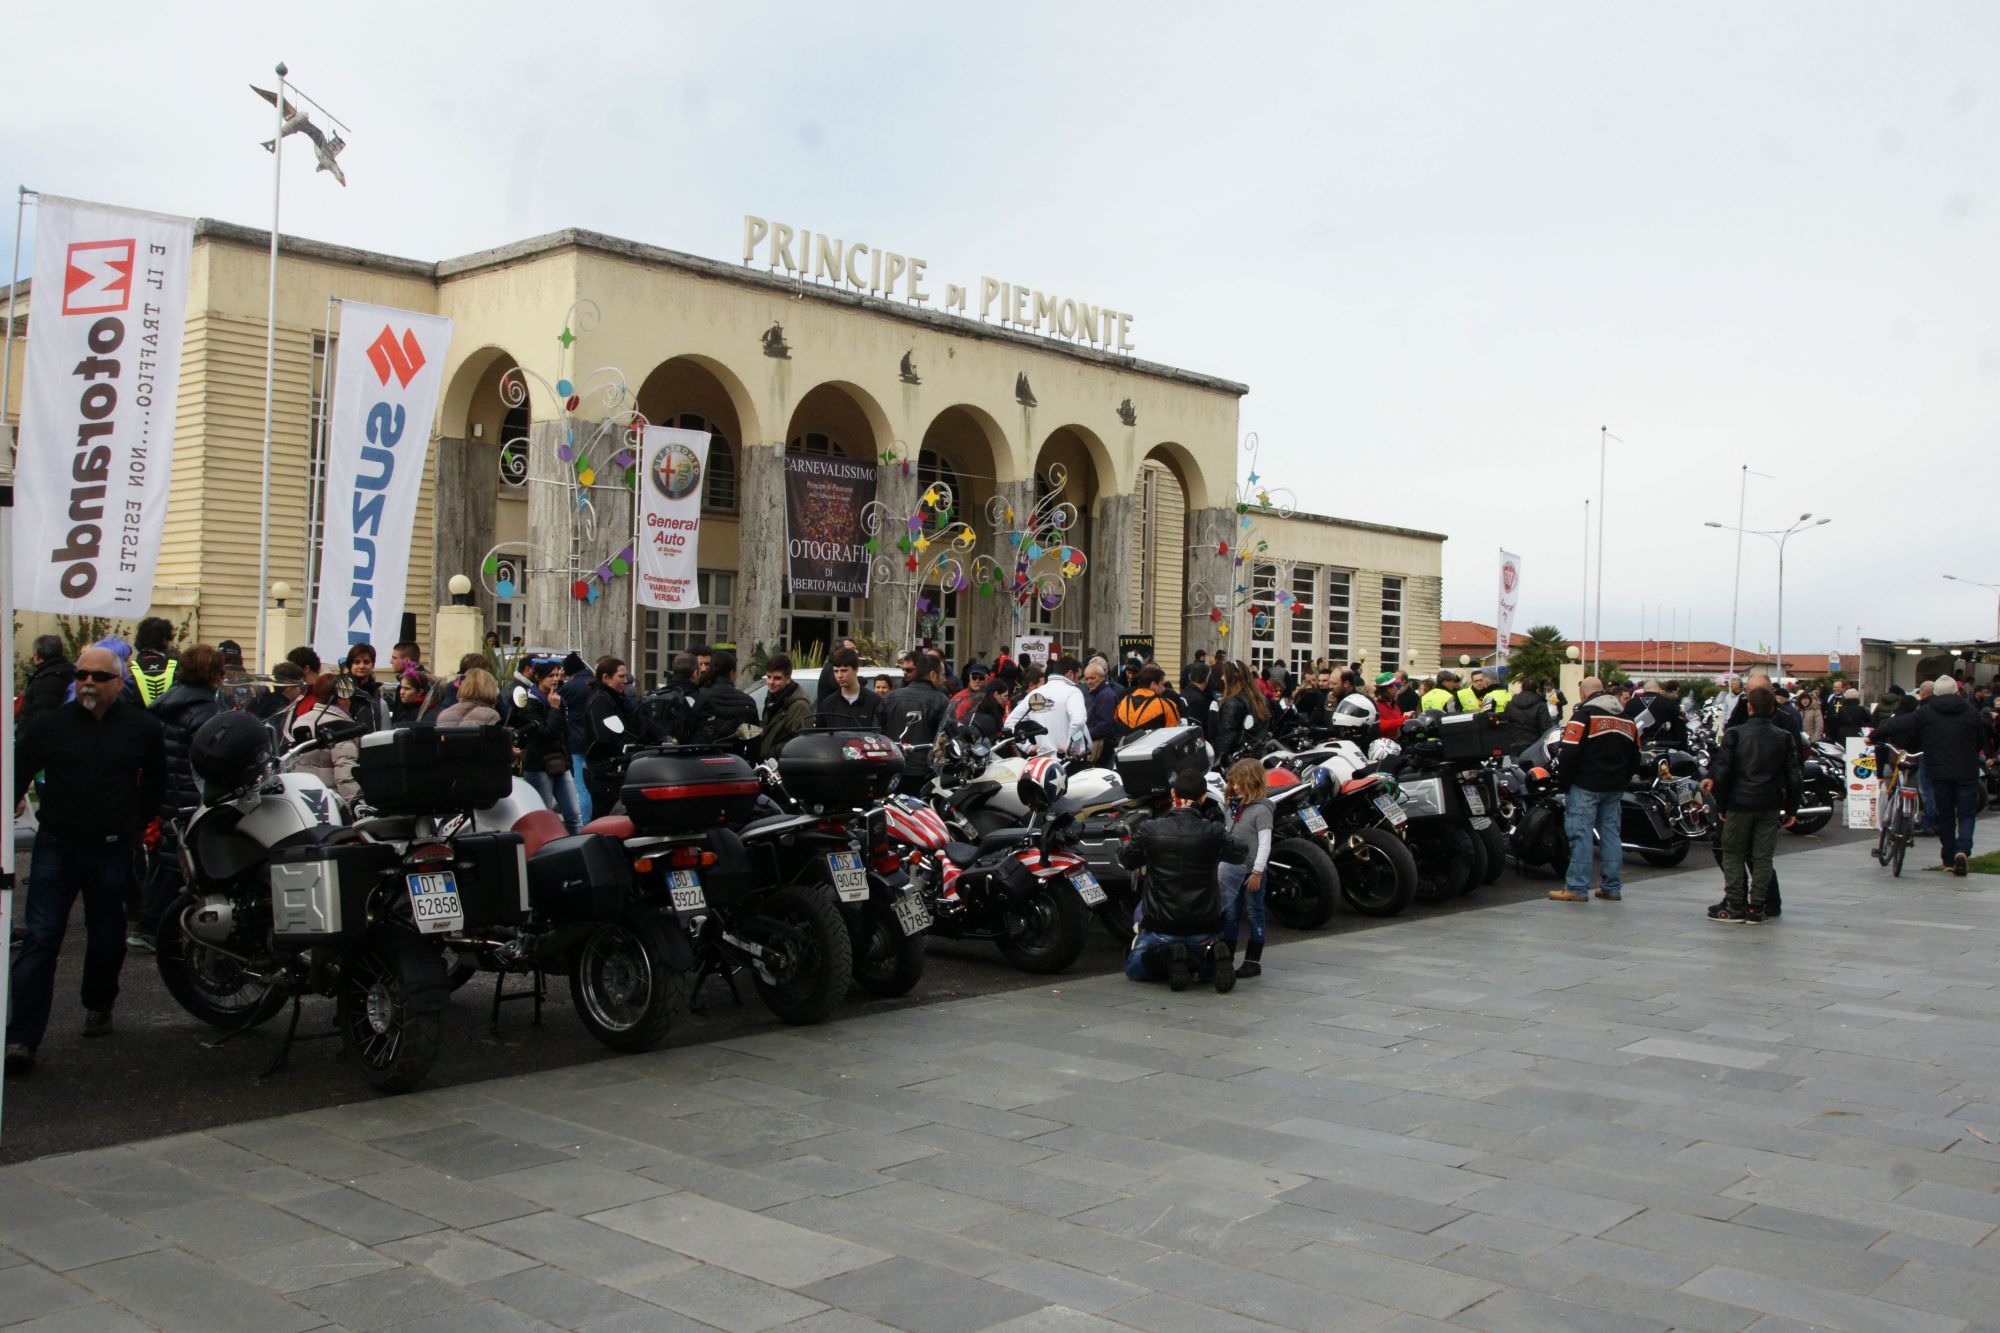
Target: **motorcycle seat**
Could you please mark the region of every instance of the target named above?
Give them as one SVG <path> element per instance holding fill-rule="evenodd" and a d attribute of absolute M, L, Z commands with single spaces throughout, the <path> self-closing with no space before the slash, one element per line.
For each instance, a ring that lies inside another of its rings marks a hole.
<path fill-rule="evenodd" d="M 980 849 L 972 844 L 958 841 L 948 842 L 943 851 L 944 856 L 953 864 L 961 868 L 970 867 L 980 856 Z"/>
<path fill-rule="evenodd" d="M 1350 794 L 1378 784 L 1381 780 L 1378 774 L 1365 777 L 1350 779 L 1343 782 L 1340 789 L 1342 794 Z"/>
<path fill-rule="evenodd" d="M 983 852 L 1035 842 L 1040 836 L 1040 830 L 1028 828 L 1002 828 L 983 834 L 978 849 Z"/>
<path fill-rule="evenodd" d="M 623 814 L 612 814 L 598 817 L 585 824 L 578 832 L 601 834 L 623 841 L 630 839 L 635 836 L 635 827 L 630 817 Z"/>
<path fill-rule="evenodd" d="M 353 827 L 359 832 L 374 840 L 388 842 L 407 841 L 414 838 L 417 820 L 416 816 L 373 816 L 356 823 Z"/>

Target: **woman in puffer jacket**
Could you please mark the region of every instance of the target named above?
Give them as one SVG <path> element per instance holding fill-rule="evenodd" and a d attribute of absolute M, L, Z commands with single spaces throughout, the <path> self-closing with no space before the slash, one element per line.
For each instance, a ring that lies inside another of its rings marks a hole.
<path fill-rule="evenodd" d="M 312 750 L 300 756 L 293 771 L 313 774 L 347 801 L 359 796 L 359 785 L 353 774 L 359 751 L 356 741 L 346 740 L 329 747 Z M 352 718 L 335 694 L 335 677 L 330 673 L 321 675 L 313 687 L 311 707 L 292 721 L 287 729 L 288 745 L 311 739 L 321 725 L 350 722 Z"/>

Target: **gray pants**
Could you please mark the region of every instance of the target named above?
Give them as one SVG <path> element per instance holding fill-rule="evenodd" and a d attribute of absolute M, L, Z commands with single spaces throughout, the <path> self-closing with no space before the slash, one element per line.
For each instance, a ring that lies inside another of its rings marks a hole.
<path fill-rule="evenodd" d="M 1782 825 L 1781 811 L 1730 811 L 1722 826 L 1722 859 L 1726 899 L 1731 908 L 1739 910 L 1753 905 L 1761 910 L 1766 905 L 1773 882 L 1773 864 L 1777 837 Z"/>

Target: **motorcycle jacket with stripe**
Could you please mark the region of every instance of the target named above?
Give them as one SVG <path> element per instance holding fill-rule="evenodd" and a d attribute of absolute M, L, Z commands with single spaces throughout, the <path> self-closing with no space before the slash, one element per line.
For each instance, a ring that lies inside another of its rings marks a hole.
<path fill-rule="evenodd" d="M 1591 792 L 1619 792 L 1642 768 L 1638 725 L 1624 716 L 1617 697 L 1607 692 L 1594 695 L 1577 706 L 1550 752 L 1558 785 L 1565 791 L 1575 786 Z"/>

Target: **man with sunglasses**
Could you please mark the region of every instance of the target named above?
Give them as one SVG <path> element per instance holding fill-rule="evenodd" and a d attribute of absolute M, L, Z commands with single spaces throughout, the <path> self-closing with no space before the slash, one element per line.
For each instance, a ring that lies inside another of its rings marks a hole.
<path fill-rule="evenodd" d="M 163 726 L 140 705 L 121 699 L 122 665 L 109 650 L 93 647 L 78 656 L 75 699 L 21 729 L 13 795 L 21 802 L 36 771 L 45 774 L 25 910 L 27 940 L 13 966 L 5 1054 L 6 1073 L 16 1075 L 31 1071 L 51 1013 L 57 958 L 76 897 L 83 894 L 86 942 L 81 988 L 87 1038 L 108 1035 L 126 946 L 124 901 L 138 844 L 165 795 L 166 776 Z"/>

